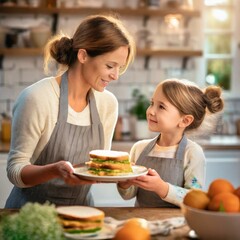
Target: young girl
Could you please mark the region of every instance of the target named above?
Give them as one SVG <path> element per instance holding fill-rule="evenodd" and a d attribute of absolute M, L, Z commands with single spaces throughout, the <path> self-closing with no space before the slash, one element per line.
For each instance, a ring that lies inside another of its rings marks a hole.
<path fill-rule="evenodd" d="M 130 152 L 131 163 L 145 166 L 149 169 L 147 175 L 138 177 L 136 179 L 118 183 L 118 191 L 124 199 L 130 199 L 136 196 L 136 201 L 135 206 L 146 207 L 174 207 L 179 206 L 187 192 L 192 188 L 202 188 L 205 180 L 205 157 L 202 148 L 196 143 L 188 139 L 185 134 L 189 131 L 199 128 L 205 118 L 206 114 L 220 112 L 223 108 L 223 101 L 220 96 L 221 94 L 221 88 L 214 86 L 207 87 L 204 92 L 191 82 L 186 80 L 168 79 L 159 84 L 154 93 L 149 107 L 146 112 L 147 116 L 149 130 L 160 133 L 156 138 L 152 139 L 138 141 L 133 146 Z"/>

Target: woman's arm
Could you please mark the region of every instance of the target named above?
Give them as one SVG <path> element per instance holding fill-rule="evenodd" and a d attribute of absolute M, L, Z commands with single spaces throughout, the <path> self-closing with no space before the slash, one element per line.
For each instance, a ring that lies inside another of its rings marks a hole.
<path fill-rule="evenodd" d="M 40 81 L 24 90 L 19 96 L 13 108 L 12 131 L 10 150 L 8 156 L 7 171 L 9 180 L 15 185 L 19 187 L 27 187 L 22 180 L 22 170 L 35 162 L 42 150 L 49 140 L 56 122 L 58 114 L 59 97 L 57 96 L 52 83 L 56 79 L 50 78 Z M 38 177 L 41 179 L 41 176 L 35 176 Z"/>
<path fill-rule="evenodd" d="M 73 168 L 70 162 L 68 162 L 63 160 L 58 162 L 42 166 L 34 165 L 28 165 L 23 168 L 21 172 L 21 176 L 22 180 L 26 186 L 30 187 L 33 186 L 43 183 L 55 178 L 59 178 L 64 180 L 67 184 L 73 185 L 86 184 L 91 184 L 96 182 L 94 181 L 90 181 L 84 180 L 78 177 L 73 174 Z"/>

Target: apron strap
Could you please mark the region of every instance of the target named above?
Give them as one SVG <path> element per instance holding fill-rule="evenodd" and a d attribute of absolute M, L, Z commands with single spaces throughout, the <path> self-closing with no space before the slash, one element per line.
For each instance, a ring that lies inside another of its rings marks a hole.
<path fill-rule="evenodd" d="M 68 113 L 68 89 L 67 70 L 62 76 L 62 80 L 60 86 L 60 95 L 59 114 L 58 119 L 61 123 L 63 121 L 65 122 L 67 121 Z M 98 112 L 94 95 L 91 89 L 90 89 L 88 94 L 87 97 L 87 101 L 89 105 L 90 108 L 91 124 L 99 124 L 100 122 L 100 120 Z"/>
<path fill-rule="evenodd" d="M 91 124 L 98 124 L 100 123 L 100 119 L 97 108 L 96 103 L 96 102 L 92 89 L 90 89 L 88 93 L 87 100 L 89 104 L 90 108 Z"/>
<path fill-rule="evenodd" d="M 181 140 L 177 149 L 176 155 L 176 159 L 183 160 L 184 158 L 185 150 L 187 143 L 187 138 L 185 134 L 184 134 Z"/>
<path fill-rule="evenodd" d="M 138 159 L 138 161 L 142 159 L 143 157 L 144 159 L 147 154 L 148 156 L 148 154 L 155 145 L 160 136 L 159 134 L 158 136 L 157 136 L 151 141 L 150 142 L 144 149 L 140 155 Z"/>
<path fill-rule="evenodd" d="M 68 113 L 68 87 L 67 74 L 67 70 L 62 76 L 62 78 L 60 86 L 60 97 L 59 110 L 58 121 L 61 122 L 65 122 L 67 121 Z"/>

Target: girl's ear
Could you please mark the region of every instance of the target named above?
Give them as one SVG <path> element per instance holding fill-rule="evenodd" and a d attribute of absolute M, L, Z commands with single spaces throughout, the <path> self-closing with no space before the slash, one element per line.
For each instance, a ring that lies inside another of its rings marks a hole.
<path fill-rule="evenodd" d="M 78 59 L 80 63 L 85 63 L 87 59 L 88 55 L 85 49 L 79 49 L 78 52 Z"/>
<path fill-rule="evenodd" d="M 191 124 L 193 122 L 194 118 L 192 115 L 184 115 L 180 123 L 179 122 L 179 127 L 181 127 L 185 128 Z"/>

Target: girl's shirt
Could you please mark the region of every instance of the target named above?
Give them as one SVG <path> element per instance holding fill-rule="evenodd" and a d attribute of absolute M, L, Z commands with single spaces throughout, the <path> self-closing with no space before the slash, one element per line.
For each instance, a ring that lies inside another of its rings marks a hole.
<path fill-rule="evenodd" d="M 10 151 L 8 157 L 8 161 L 7 170 L 10 181 L 15 185 L 19 187 L 26 187 L 21 178 L 21 171 L 24 166 L 34 163 L 49 140 L 57 121 L 59 108 L 60 87 L 54 77 L 48 77 L 34 84 L 23 90 L 16 101 L 13 111 L 12 128 L 12 133 Z M 117 121 L 118 113 L 118 103 L 116 97 L 110 92 L 106 90 L 102 92 L 98 92 L 93 90 L 100 119 L 103 125 L 104 137 L 104 149 L 110 149 L 115 126 Z M 91 124 L 89 104 L 82 112 L 75 112 L 69 105 L 68 112 L 68 117 L 67 122 L 77 125 L 82 125 L 86 126 Z"/>
<path fill-rule="evenodd" d="M 184 159 L 184 186 L 182 187 L 176 186 L 169 183 L 169 190 L 167 196 L 163 200 L 169 202 L 178 206 L 182 203 L 184 197 L 189 190 L 189 189 L 194 188 L 202 189 L 205 181 L 206 161 L 202 148 L 196 143 L 188 139 L 187 145 L 185 150 Z M 178 145 L 167 147 L 163 147 L 156 144 L 149 154 L 149 156 L 169 158 L 174 158 Z M 152 139 L 142 140 L 134 144 L 130 152 L 130 156 L 131 162 L 137 165 L 137 160 L 143 150 L 149 143 Z M 119 192 L 124 199 L 130 199 L 136 196 L 137 191 L 137 187 L 133 186 L 127 189 L 123 189 L 118 187 Z M 173 172 L 168 174 L 174 174 Z"/>

